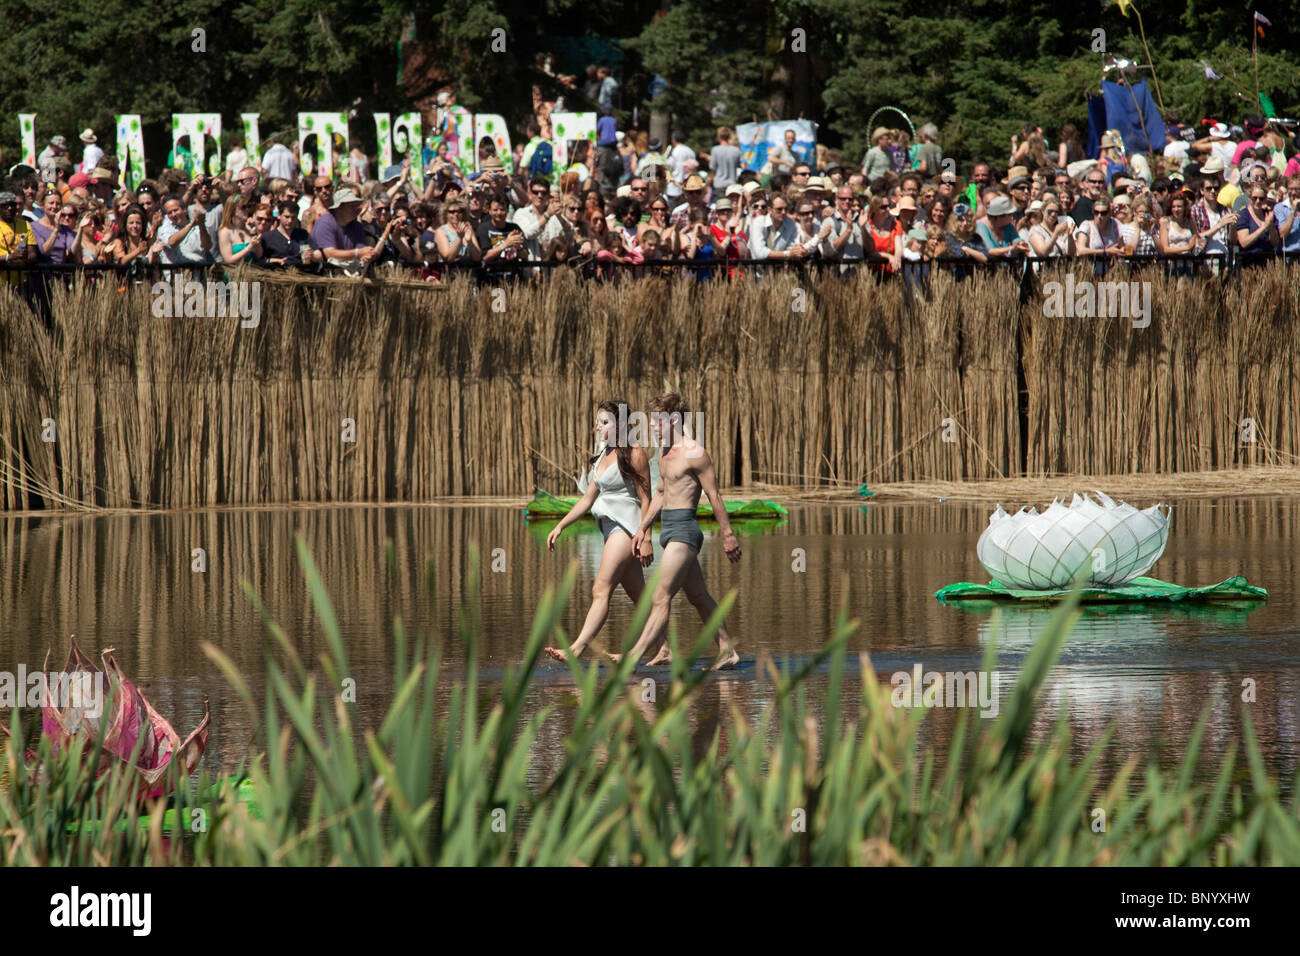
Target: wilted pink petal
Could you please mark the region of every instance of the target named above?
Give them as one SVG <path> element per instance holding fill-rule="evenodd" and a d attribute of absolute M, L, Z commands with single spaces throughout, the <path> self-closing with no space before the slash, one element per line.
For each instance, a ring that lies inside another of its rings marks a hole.
<path fill-rule="evenodd" d="M 100 733 L 101 721 L 106 721 L 101 762 L 96 775 L 106 773 L 113 761 L 128 762 L 135 758 L 131 765 L 140 783 L 139 799 L 143 801 L 166 795 L 166 775 L 173 759 L 178 759 L 186 775 L 194 770 L 205 750 L 210 726 L 210 713 L 206 699 L 204 716 L 198 727 L 183 743 L 172 725 L 156 711 L 145 697 L 122 673 L 110 648 L 102 653 L 103 673 L 90 661 L 73 641 L 64 672 L 79 679 L 80 675 L 101 675 L 105 685 L 102 713 L 94 717 L 88 715 L 82 707 L 69 706 L 59 710 L 53 692 L 47 693 L 42 712 L 42 729 L 56 753 L 70 746 L 75 739 L 82 738 L 87 753 L 91 752 Z"/>

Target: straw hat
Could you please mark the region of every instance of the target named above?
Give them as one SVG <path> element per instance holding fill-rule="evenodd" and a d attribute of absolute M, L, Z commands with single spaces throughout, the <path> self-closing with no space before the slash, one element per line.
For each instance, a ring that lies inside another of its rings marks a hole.
<path fill-rule="evenodd" d="M 990 217 L 1008 215 L 1014 215 L 1016 209 L 1008 197 L 999 195 L 992 201 L 988 207 L 987 212 Z"/>
<path fill-rule="evenodd" d="M 877 143 L 882 136 L 890 135 L 890 129 L 883 127 L 877 127 L 873 132 L 871 136 L 871 142 L 874 147 Z"/>
<path fill-rule="evenodd" d="M 1108 132 L 1101 137 L 1100 148 L 1104 149 L 1109 148 L 1120 148 L 1120 142 L 1110 133 Z"/>
<path fill-rule="evenodd" d="M 761 189 L 762 187 L 760 183 L 756 181 L 752 181 L 745 184 L 742 189 L 744 196 L 749 196 L 754 192 Z"/>
<path fill-rule="evenodd" d="M 1019 178 L 1027 178 L 1029 174 L 1027 167 L 1023 165 L 1012 166 L 1007 172 L 1007 175 L 1000 181 L 1004 184 L 1008 184 L 1013 180 Z"/>
<path fill-rule="evenodd" d="M 1067 168 L 1067 172 L 1071 179 L 1075 179 L 1086 171 L 1097 165 L 1097 160 L 1089 159 L 1083 159 L 1068 164 Z"/>
<path fill-rule="evenodd" d="M 700 176 L 692 174 L 688 176 L 683 185 L 683 190 L 688 191 L 701 190 L 705 189 L 706 185 L 704 181 Z"/>
<path fill-rule="evenodd" d="M 1201 174 L 1215 174 L 1224 172 L 1225 167 L 1222 158 L 1216 155 L 1212 155 L 1201 167 Z"/>
<path fill-rule="evenodd" d="M 339 208 L 347 204 L 359 204 L 363 201 L 350 188 L 344 188 L 337 191 L 334 195 L 334 200 L 329 208 L 331 211 Z"/>
<path fill-rule="evenodd" d="M 79 136 L 80 141 L 84 144 L 89 145 L 97 142 L 97 137 L 91 128 L 84 129 Z"/>
<path fill-rule="evenodd" d="M 900 197 L 896 204 L 889 209 L 890 215 L 897 216 L 903 211 L 910 210 L 915 212 L 918 208 L 916 201 L 911 196 L 905 195 Z"/>
<path fill-rule="evenodd" d="M 740 196 L 746 195 L 746 189 L 738 184 L 733 183 L 733 184 L 727 187 L 725 191 L 725 196 L 742 195 Z"/>

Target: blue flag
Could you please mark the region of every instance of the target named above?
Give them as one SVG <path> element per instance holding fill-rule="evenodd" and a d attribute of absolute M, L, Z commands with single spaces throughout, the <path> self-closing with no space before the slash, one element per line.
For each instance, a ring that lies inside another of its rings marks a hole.
<path fill-rule="evenodd" d="M 1156 105 L 1144 81 L 1140 80 L 1130 86 L 1107 81 L 1102 82 L 1102 89 L 1105 105 L 1107 128 L 1116 129 L 1120 132 L 1127 152 L 1161 152 L 1165 146 L 1166 134 L 1164 122 Z"/>

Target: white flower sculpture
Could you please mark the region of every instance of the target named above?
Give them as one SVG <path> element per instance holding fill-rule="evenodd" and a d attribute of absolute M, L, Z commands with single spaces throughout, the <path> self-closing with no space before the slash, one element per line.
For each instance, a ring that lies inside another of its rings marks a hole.
<path fill-rule="evenodd" d="M 1031 590 L 1050 590 L 1068 587 L 1081 567 L 1089 567 L 1086 587 L 1109 587 L 1121 585 L 1145 573 L 1161 556 L 1167 543 L 1171 513 L 1161 513 L 1159 504 L 1141 511 L 1123 502 L 1119 504 L 1097 491 L 1098 503 L 1076 494 L 1068 508 L 1057 499 L 1041 514 L 1035 509 L 1008 514 L 999 505 L 977 544 L 977 557 L 992 579 L 1007 587 Z"/>

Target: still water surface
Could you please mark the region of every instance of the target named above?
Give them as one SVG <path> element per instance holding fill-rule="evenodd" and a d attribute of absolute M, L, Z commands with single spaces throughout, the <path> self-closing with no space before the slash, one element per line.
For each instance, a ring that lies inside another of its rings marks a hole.
<path fill-rule="evenodd" d="M 240 704 L 199 645 L 214 642 L 242 669 L 257 694 L 262 686 L 264 626 L 240 585 L 247 580 L 310 661 L 325 648 L 295 557 L 294 537 L 301 534 L 318 562 L 342 623 L 362 712 L 377 721 L 390 696 L 391 625 L 395 617 L 440 637 L 449 674 L 463 670 L 466 651 L 454 634 L 475 543 L 482 586 L 483 632 L 477 659 L 489 680 L 519 659 L 539 597 L 576 560 L 579 579 L 564 622 L 570 637 L 579 631 L 603 539 L 591 523 L 566 533 L 554 555 L 544 548 L 549 524 L 526 524 L 520 507 L 316 508 L 148 515 L 0 518 L 0 670 L 36 669 L 46 657 L 61 666 L 71 634 L 92 657 L 106 646 L 184 736 L 198 722 L 206 695 L 213 711 L 211 758 L 228 767 L 246 753 L 252 729 Z M 1214 757 L 1241 738 L 1241 710 L 1248 706 L 1270 769 L 1288 784 L 1296 772 L 1300 714 L 1300 569 L 1295 546 L 1300 500 L 1256 498 L 1230 501 L 1175 500 L 1171 543 L 1151 575 L 1183 584 L 1206 585 L 1239 573 L 1270 591 L 1268 604 L 1233 607 L 1112 607 L 1085 612 L 1050 679 L 1038 733 L 1063 706 L 1081 752 L 1111 723 L 1118 729 L 1102 772 L 1136 753 L 1155 752 L 1166 765 L 1177 760 L 1200 713 L 1211 708 L 1206 750 Z M 1019 607 L 972 609 L 940 605 L 932 593 L 951 581 L 986 581 L 973 550 L 991 507 L 954 503 L 869 503 L 862 505 L 798 505 L 781 524 L 757 523 L 742 529 L 743 562 L 730 566 L 708 526 L 702 566 L 713 595 L 739 590 L 730 624 L 744 659 L 736 672 L 709 679 L 694 716 L 700 733 L 708 733 L 733 705 L 756 716 L 772 699 L 759 657 L 794 666 L 817 650 L 831 632 L 841 601 L 860 625 L 848 644 L 856 686 L 859 652 L 868 652 L 880 681 L 901 670 L 963 671 L 980 668 L 985 646 L 996 636 L 1002 698 L 1050 611 Z M 574 688 L 564 665 L 546 664 L 531 690 L 537 706 L 564 702 Z M 603 637 L 612 649 L 631 619 L 631 605 L 619 591 Z M 541 738 L 541 765 L 562 752 L 565 726 L 562 712 Z M 941 751 L 953 714 L 935 711 L 922 734 Z M 700 626 L 693 610 L 679 598 L 672 621 L 686 641 Z M 1256 702 L 1242 704 L 1242 681 L 1254 680 Z M 192 571 L 195 548 L 206 551 L 207 571 Z M 389 571 L 384 549 L 392 540 L 397 572 Z M 433 563 L 433 594 L 425 587 L 428 561 Z M 797 549 L 803 549 L 806 571 L 795 571 Z"/>

